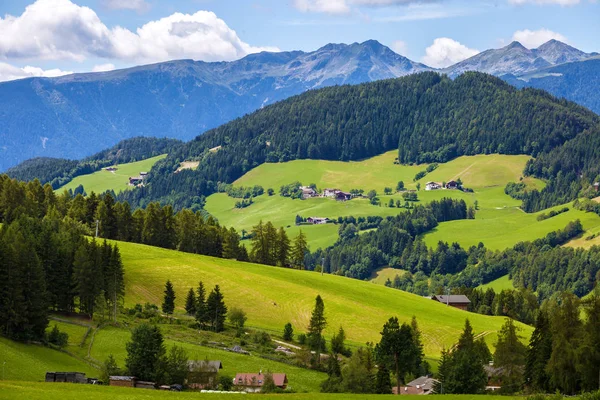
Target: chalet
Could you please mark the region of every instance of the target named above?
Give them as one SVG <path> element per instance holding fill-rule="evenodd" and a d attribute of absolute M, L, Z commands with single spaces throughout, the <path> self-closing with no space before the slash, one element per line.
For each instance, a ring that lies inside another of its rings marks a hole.
<path fill-rule="evenodd" d="M 338 201 L 347 201 L 352 199 L 352 194 L 350 193 L 340 191 L 336 193 L 335 198 Z"/>
<path fill-rule="evenodd" d="M 217 360 L 212 361 L 206 360 L 195 361 L 191 359 L 188 363 L 188 373 L 187 384 L 190 388 L 197 389 L 203 389 L 216 387 L 218 383 L 217 379 L 219 370 L 223 369 L 221 361 Z"/>
<path fill-rule="evenodd" d="M 329 219 L 325 217 L 310 217 L 306 219 L 308 223 L 317 224 L 325 224 L 329 222 Z"/>
<path fill-rule="evenodd" d="M 85 384 L 89 383 L 85 373 L 77 372 L 47 372 L 45 378 L 45 382 L 73 383 Z"/>
<path fill-rule="evenodd" d="M 433 300 L 462 310 L 466 310 L 471 302 L 465 295 L 435 295 L 430 298 Z"/>
<path fill-rule="evenodd" d="M 392 388 L 394 394 L 408 395 L 427 395 L 435 393 L 434 387 L 439 381 L 428 376 L 423 376 L 408 383 L 404 386 L 401 386 L 399 392 L 397 387 Z"/>
<path fill-rule="evenodd" d="M 300 190 L 302 191 L 302 197 L 305 199 L 318 196 L 317 195 L 317 192 L 311 187 L 304 186 L 300 186 Z"/>
<path fill-rule="evenodd" d="M 110 376 L 109 379 L 109 384 L 110 386 L 131 387 L 136 387 L 137 378 L 133 376 Z"/>
<path fill-rule="evenodd" d="M 233 383 L 235 387 L 239 388 L 239 390 L 251 393 L 256 393 L 261 391 L 264 384 L 265 375 L 260 372 L 258 374 L 254 373 L 237 373 Z M 275 386 L 279 388 L 284 390 L 287 388 L 288 382 L 287 375 L 284 373 L 273 373 L 272 375 Z"/>
<path fill-rule="evenodd" d="M 460 187 L 460 186 L 457 181 L 452 180 L 448 182 L 447 182 L 445 186 L 446 189 L 459 189 Z"/>
<path fill-rule="evenodd" d="M 438 183 L 434 182 L 427 182 L 425 186 L 425 189 L 426 191 L 435 190 L 441 189 L 442 186 Z"/>
<path fill-rule="evenodd" d="M 324 189 L 322 195 L 323 197 L 327 197 L 331 198 L 335 197 L 337 192 L 340 192 L 340 190 L 336 189 Z"/>
<path fill-rule="evenodd" d="M 487 375 L 487 379 L 486 390 L 495 391 L 501 388 L 502 382 L 502 376 L 504 372 L 504 368 L 500 367 L 494 367 L 493 361 L 488 364 L 490 365 L 484 365 L 484 369 Z"/>

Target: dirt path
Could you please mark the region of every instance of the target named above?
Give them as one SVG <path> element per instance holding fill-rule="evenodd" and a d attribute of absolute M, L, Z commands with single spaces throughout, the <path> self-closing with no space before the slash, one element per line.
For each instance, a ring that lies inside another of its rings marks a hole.
<path fill-rule="evenodd" d="M 462 175 L 472 168 L 478 162 L 475 162 L 468 167 L 462 171 L 458 173 L 455 177 L 452 178 L 452 180 L 454 180 L 458 179 Z"/>

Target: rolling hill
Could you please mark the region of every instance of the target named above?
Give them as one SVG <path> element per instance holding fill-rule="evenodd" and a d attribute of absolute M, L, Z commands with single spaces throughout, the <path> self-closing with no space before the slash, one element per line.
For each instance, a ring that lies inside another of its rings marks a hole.
<path fill-rule="evenodd" d="M 166 280 L 170 279 L 179 295 L 176 301 L 176 313 L 183 314 L 184 294 L 201 279 L 208 288 L 219 284 L 224 295 L 226 304 L 244 309 L 248 315 L 248 325 L 279 334 L 286 322 L 291 322 L 298 334 L 307 327 L 315 296 L 320 293 L 324 301 L 328 324 L 325 334 L 329 338 L 342 324 L 350 341 L 355 344 L 363 344 L 368 341 L 378 341 L 380 328 L 389 317 L 396 316 L 401 320 L 409 320 L 413 315 L 417 317 L 425 341 L 425 352 L 428 357 L 438 357 L 442 349 L 447 348 L 455 342 L 463 328 L 465 318 L 469 318 L 476 332 L 484 335 L 491 346 L 496 333 L 503 323 L 502 318 L 469 313 L 440 304 L 426 298 L 363 281 L 333 275 L 279 268 L 195 255 L 141 245 L 118 242 L 126 271 L 126 306 L 145 302 L 160 303 Z M 523 326 L 525 336 L 531 334 L 531 328 Z"/>

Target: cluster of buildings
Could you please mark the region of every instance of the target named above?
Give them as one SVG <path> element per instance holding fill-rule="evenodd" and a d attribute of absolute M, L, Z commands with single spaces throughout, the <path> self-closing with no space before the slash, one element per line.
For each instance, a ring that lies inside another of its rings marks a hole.
<path fill-rule="evenodd" d="M 425 186 L 425 190 L 429 191 L 431 190 L 448 189 L 455 190 L 460 189 L 460 184 L 456 181 L 452 180 L 444 184 L 430 181 L 431 182 L 427 182 Z"/>
<path fill-rule="evenodd" d="M 315 197 L 320 197 L 333 198 L 338 201 L 347 201 L 352 199 L 353 195 L 350 193 L 342 191 L 338 189 L 324 189 L 322 193 L 318 193 L 314 188 L 307 186 L 301 186 L 300 189 L 302 191 L 302 195 L 303 199 Z"/>
<path fill-rule="evenodd" d="M 144 185 L 144 180 L 147 178 L 148 174 L 147 172 L 140 172 L 140 175 L 135 177 L 129 177 L 129 186 L 132 186 L 139 187 Z"/>

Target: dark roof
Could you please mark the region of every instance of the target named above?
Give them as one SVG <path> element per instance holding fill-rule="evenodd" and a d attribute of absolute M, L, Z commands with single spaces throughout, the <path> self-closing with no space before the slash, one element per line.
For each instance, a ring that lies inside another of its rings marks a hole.
<path fill-rule="evenodd" d="M 425 391 L 429 391 L 433 390 L 435 383 L 438 382 L 437 380 L 427 376 L 422 376 L 406 384 L 406 386 L 413 387 L 417 387 L 421 388 Z"/>
<path fill-rule="evenodd" d="M 464 295 L 448 295 L 450 296 L 442 295 L 435 295 L 431 297 L 433 298 L 431 299 L 436 300 L 442 303 L 455 304 L 468 304 L 472 302 Z"/>
<path fill-rule="evenodd" d="M 136 378 L 132 376 L 111 376 L 108 378 L 112 381 L 129 381 L 136 380 Z"/>

